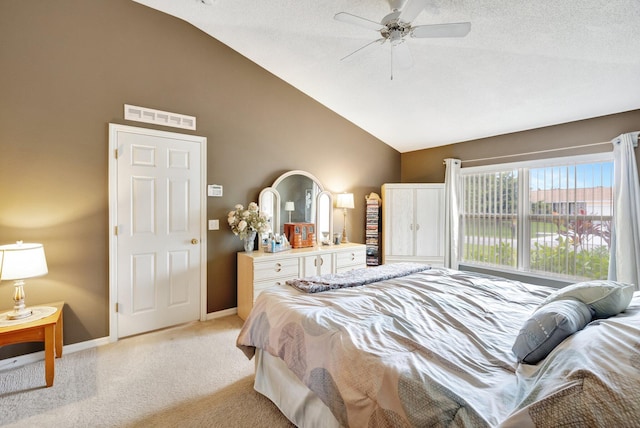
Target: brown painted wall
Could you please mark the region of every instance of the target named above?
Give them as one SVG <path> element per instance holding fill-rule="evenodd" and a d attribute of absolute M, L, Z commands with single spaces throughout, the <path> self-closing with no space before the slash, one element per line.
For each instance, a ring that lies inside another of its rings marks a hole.
<path fill-rule="evenodd" d="M 44 243 L 50 274 L 27 281 L 27 304 L 65 300 L 65 344 L 69 344 L 107 336 L 108 332 L 108 122 L 147 127 L 153 126 L 123 120 L 123 103 L 197 116 L 197 132 L 168 128 L 156 128 L 208 137 L 208 183 L 224 185 L 223 198 L 208 198 L 208 219 L 220 219 L 221 230 L 208 232 L 208 312 L 236 307 L 236 252 L 242 250 L 242 242 L 231 233 L 226 224 L 227 213 L 237 203 L 256 201 L 261 188 L 270 185 L 277 176 L 290 169 L 305 169 L 319 178 L 327 190 L 338 192 L 349 190 L 355 192 L 357 207 L 349 213 L 350 240 L 364 243 L 364 195 L 380 189 L 381 184 L 400 180 L 400 154 L 326 108 L 187 23 L 128 0 L 2 0 L 0 10 L 0 244 L 21 240 Z M 12 306 L 12 285 L 4 282 L 0 286 L 0 308 L 7 309 Z M 335 228 L 342 229 L 342 214 L 336 210 Z M 8 354 L 3 347 L 0 358 Z"/>
<path fill-rule="evenodd" d="M 404 153 L 401 156 L 401 182 L 443 182 L 445 174 L 443 159 L 450 158 L 457 158 L 463 161 L 463 167 L 545 158 L 611 151 L 611 145 L 603 145 L 571 150 L 556 151 L 528 156 L 511 157 L 480 162 L 466 163 L 464 161 L 499 156 L 527 153 L 537 151 L 584 145 L 609 141 L 621 134 L 640 130 L 640 109 L 628 112 L 591 119 L 471 141 L 434 148 Z M 640 161 L 640 151 L 636 148 L 636 160 Z"/>

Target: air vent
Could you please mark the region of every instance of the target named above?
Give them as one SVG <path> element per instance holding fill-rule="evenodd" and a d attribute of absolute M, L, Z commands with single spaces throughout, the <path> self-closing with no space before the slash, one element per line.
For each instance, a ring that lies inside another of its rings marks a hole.
<path fill-rule="evenodd" d="M 166 126 L 194 130 L 196 129 L 196 119 L 195 117 L 147 108 L 124 104 L 124 118 L 127 120 L 149 123 Z"/>

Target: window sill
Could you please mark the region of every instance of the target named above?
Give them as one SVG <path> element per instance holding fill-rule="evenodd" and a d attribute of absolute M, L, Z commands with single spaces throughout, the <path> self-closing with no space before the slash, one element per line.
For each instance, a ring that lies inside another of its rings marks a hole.
<path fill-rule="evenodd" d="M 499 269 L 492 267 L 475 265 L 471 264 L 459 263 L 459 270 L 487 274 L 532 284 L 547 286 L 555 288 L 561 288 L 581 280 L 574 280 L 563 278 L 542 276 L 542 275 L 527 272 L 523 272 L 504 269 Z"/>

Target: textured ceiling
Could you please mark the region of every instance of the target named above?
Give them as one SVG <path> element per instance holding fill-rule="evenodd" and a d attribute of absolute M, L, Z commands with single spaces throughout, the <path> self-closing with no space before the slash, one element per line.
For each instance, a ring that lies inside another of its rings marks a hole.
<path fill-rule="evenodd" d="M 511 0 L 433 0 L 414 21 L 414 25 L 470 21 L 473 27 L 467 37 L 452 39 L 407 39 L 414 65 L 407 69 L 394 68 L 391 81 L 390 44 L 374 44 L 341 61 L 344 56 L 380 37 L 375 31 L 334 20 L 334 14 L 345 11 L 377 22 L 391 10 L 387 0 L 133 0 L 189 22 L 397 150 L 403 152 L 611 114 L 640 108 L 640 0 L 545 0 L 524 2 Z"/>

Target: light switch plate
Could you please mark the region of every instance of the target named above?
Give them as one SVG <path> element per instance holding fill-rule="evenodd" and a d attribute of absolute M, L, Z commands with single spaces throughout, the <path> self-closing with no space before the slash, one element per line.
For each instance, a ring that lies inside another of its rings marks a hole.
<path fill-rule="evenodd" d="M 211 230 L 219 230 L 219 220 L 217 219 L 210 219 L 208 222 L 208 229 Z"/>

